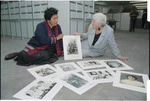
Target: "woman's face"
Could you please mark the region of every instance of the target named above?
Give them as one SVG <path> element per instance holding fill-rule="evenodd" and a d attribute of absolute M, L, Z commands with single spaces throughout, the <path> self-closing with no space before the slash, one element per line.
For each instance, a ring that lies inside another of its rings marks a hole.
<path fill-rule="evenodd" d="M 128 79 L 132 81 L 136 80 L 137 79 L 132 76 L 128 76 Z"/>
<path fill-rule="evenodd" d="M 57 25 L 58 21 L 58 15 L 56 14 L 57 15 L 53 15 L 49 21 L 48 19 L 48 22 L 51 26 L 52 27 Z"/>
<path fill-rule="evenodd" d="M 96 29 L 100 27 L 100 25 L 96 23 L 97 22 L 93 19 L 91 23 L 92 23 L 92 28 Z"/>

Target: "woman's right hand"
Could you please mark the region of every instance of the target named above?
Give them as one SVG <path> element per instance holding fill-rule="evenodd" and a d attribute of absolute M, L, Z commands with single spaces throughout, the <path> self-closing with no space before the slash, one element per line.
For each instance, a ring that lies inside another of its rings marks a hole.
<path fill-rule="evenodd" d="M 82 34 L 77 32 L 73 33 L 73 35 L 82 37 Z"/>
<path fill-rule="evenodd" d="M 59 34 L 56 38 L 58 40 L 62 39 L 64 35 L 63 34 Z"/>

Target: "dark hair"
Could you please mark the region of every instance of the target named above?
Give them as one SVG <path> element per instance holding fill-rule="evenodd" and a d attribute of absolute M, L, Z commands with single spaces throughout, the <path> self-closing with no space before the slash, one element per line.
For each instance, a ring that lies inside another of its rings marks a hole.
<path fill-rule="evenodd" d="M 52 16 L 58 14 L 58 10 L 52 7 L 51 8 L 47 8 L 44 12 L 44 16 L 45 20 L 50 20 Z"/>

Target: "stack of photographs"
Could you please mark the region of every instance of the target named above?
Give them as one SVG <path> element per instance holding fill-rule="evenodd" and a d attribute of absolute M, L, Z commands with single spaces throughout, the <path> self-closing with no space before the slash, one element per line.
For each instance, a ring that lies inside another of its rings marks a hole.
<path fill-rule="evenodd" d="M 70 62 L 64 63 L 54 64 L 54 67 L 48 64 L 47 65 L 43 65 L 28 69 L 28 71 L 37 79 L 30 84 L 14 95 L 13 97 L 20 99 L 27 100 L 33 100 L 38 99 L 42 100 L 46 99 L 51 100 L 58 93 L 60 89 L 64 86 L 68 88 L 76 93 L 80 95 L 84 93 L 96 85 L 102 83 L 108 83 L 112 82 L 114 87 L 118 87 L 127 89 L 141 92 L 146 93 L 146 81 L 148 80 L 148 76 L 145 74 L 134 73 L 125 71 L 119 71 L 122 70 L 130 70 L 134 69 L 132 68 L 121 61 L 116 59 L 111 59 L 113 60 L 90 60 L 84 61 Z"/>

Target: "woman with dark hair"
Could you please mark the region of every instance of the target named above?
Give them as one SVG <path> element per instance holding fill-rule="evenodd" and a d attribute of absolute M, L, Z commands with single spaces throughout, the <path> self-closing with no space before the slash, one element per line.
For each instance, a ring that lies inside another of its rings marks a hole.
<path fill-rule="evenodd" d="M 42 22 L 37 25 L 34 35 L 29 41 L 25 47 L 21 52 L 14 54 L 17 56 L 15 60 L 16 62 L 17 60 L 17 65 L 26 65 L 26 66 L 34 64 L 45 64 L 55 62 L 57 59 L 58 61 L 58 56 L 61 56 L 63 53 L 63 47 L 62 40 L 63 36 L 60 25 L 58 23 L 58 10 L 54 8 L 47 8 L 44 13 L 44 15 L 45 21 Z M 8 59 L 11 54 L 9 54 L 9 55 L 4 58 L 7 59 Z M 13 59 L 15 57 L 14 55 Z"/>

